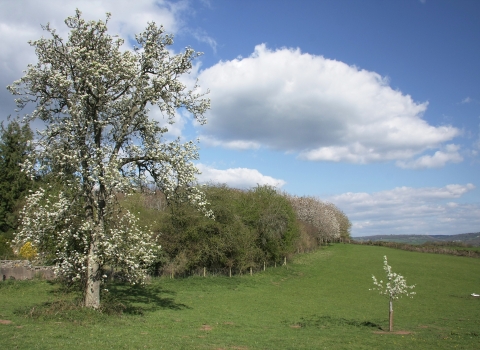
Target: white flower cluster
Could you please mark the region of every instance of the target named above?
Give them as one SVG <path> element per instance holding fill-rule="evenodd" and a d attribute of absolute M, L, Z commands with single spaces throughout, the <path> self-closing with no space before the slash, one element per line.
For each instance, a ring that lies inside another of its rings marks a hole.
<path fill-rule="evenodd" d="M 105 266 L 114 266 L 123 272 L 122 276 L 130 282 L 140 283 L 146 278 L 145 269 L 154 259 L 154 247 L 151 241 L 152 233 L 148 230 L 139 227 L 137 218 L 126 210 L 116 212 L 109 215 L 103 228 L 87 217 L 77 214 L 78 206 L 77 200 L 61 192 L 57 194 L 48 192 L 42 188 L 29 196 L 22 212 L 23 223 L 15 238 L 15 246 L 20 246 L 28 241 L 42 254 L 42 258 L 47 259 L 51 258 L 56 262 L 55 271 L 57 276 L 73 280 L 84 279 L 88 261 L 87 257 L 91 258 L 99 265 L 100 269 Z M 97 242 L 91 255 L 90 250 L 92 241 Z M 46 254 L 54 254 L 53 258 Z"/>
<path fill-rule="evenodd" d="M 339 220 L 342 215 L 344 215 L 336 206 L 331 203 L 327 203 L 313 197 L 307 196 L 302 197 L 294 196 L 288 196 L 289 199 L 297 215 L 298 219 L 311 225 L 317 232 L 317 239 L 327 241 L 331 241 L 340 238 L 341 227 L 340 225 L 341 221 Z M 345 215 L 346 222 L 349 222 Z"/>
<path fill-rule="evenodd" d="M 78 10 L 76 15 L 66 19 L 65 23 L 70 30 L 68 40 L 64 40 L 48 25 L 44 27 L 51 37 L 29 42 L 36 50 L 38 63 L 28 66 L 25 76 L 7 88 L 17 97 L 17 107 L 22 108 L 31 102 L 37 106 L 27 120 L 41 119 L 47 127 L 40 132 L 30 159 L 25 162 L 24 170 L 33 176 L 47 174 L 52 180 L 52 188 L 30 194 L 24 210 L 22 228 L 16 239 L 18 243 L 28 240 L 40 251 L 54 252 L 58 275 L 79 279 L 89 275 L 87 265 L 95 262 L 102 266 L 110 263 L 123 269 L 128 280 L 137 280 L 143 268 L 151 259 L 150 232 L 140 228 L 133 215 L 119 208 L 116 198 L 119 193 L 129 194 L 145 186 L 154 186 L 162 190 L 170 202 L 188 200 L 208 216 L 213 218 L 204 194 L 197 185 L 195 176 L 199 173 L 191 161 L 199 158 L 195 142 L 181 144 L 179 140 L 165 143 L 162 137 L 167 130 L 149 117 L 147 106 L 156 105 L 172 123 L 178 108 L 187 109 L 200 124 L 206 123 L 204 115 L 211 102 L 198 92 L 198 86 L 188 91 L 178 78 L 192 69 L 192 60 L 200 54 L 187 47 L 184 53 L 172 56 L 167 47 L 173 43 L 172 36 L 164 33 L 164 29 L 150 22 L 144 32 L 136 37 L 139 46 L 132 51 L 121 49 L 123 41 L 107 34 L 107 21 L 85 21 Z"/>
<path fill-rule="evenodd" d="M 388 296 L 391 300 L 395 300 L 400 298 L 404 294 L 411 297 L 417 293 L 413 292 L 409 292 L 409 289 L 414 289 L 415 285 L 408 286 L 404 277 L 396 273 L 392 272 L 391 266 L 389 266 L 387 260 L 387 256 L 384 256 L 384 269 L 386 273 L 387 277 L 387 282 L 384 287 L 382 280 L 378 281 L 374 275 L 372 275 L 373 283 L 375 286 L 372 290 L 379 290 L 380 294 Z"/>

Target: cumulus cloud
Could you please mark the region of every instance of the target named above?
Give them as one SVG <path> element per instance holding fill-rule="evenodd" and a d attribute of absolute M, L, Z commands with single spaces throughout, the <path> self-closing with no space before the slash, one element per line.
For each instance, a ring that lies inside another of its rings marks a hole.
<path fill-rule="evenodd" d="M 441 151 L 437 151 L 432 155 L 425 155 L 418 158 L 414 160 L 406 161 L 397 161 L 397 165 L 402 168 L 416 169 L 433 168 L 439 168 L 445 166 L 447 162 L 458 163 L 463 161 L 463 157 L 459 153 L 460 146 L 453 144 L 449 144 L 444 148 L 446 149 Z"/>
<path fill-rule="evenodd" d="M 480 225 L 480 204 L 468 204 L 457 201 L 464 195 L 476 189 L 475 185 L 469 183 L 465 185 L 453 184 L 442 187 L 429 187 L 423 188 L 401 187 L 374 193 L 346 193 L 330 197 L 328 200 L 334 203 L 348 215 L 353 224 L 352 232 L 354 236 L 358 236 L 382 234 L 452 234 L 472 232 L 477 232 Z"/>
<path fill-rule="evenodd" d="M 200 183 L 209 183 L 207 182 L 226 184 L 231 187 L 235 188 L 248 189 L 260 185 L 269 185 L 280 188 L 286 184 L 286 181 L 261 174 L 258 170 L 246 168 L 231 168 L 223 170 L 220 170 L 200 163 L 195 166 L 203 173 L 197 177 Z"/>
<path fill-rule="evenodd" d="M 297 49 L 286 48 L 271 50 L 262 44 L 255 47 L 254 53 L 248 57 L 224 61 L 202 71 L 199 77 L 202 85 L 209 88 L 212 107 L 208 114 L 209 122 L 202 130 L 212 143 L 228 146 L 235 142 L 257 148 L 259 144 L 273 149 L 296 153 L 305 160 L 363 163 L 393 160 L 407 160 L 429 149 L 433 149 L 460 134 L 459 130 L 451 126 L 431 126 L 422 117 L 428 103 L 416 103 L 411 97 L 391 88 L 387 79 L 374 72 L 366 71 L 342 62 L 304 53 Z"/>

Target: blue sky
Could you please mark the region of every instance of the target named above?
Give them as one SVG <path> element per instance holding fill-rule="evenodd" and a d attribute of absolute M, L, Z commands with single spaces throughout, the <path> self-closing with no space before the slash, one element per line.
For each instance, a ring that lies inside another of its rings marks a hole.
<path fill-rule="evenodd" d="M 274 0 L 134 1 L 95 1 L 25 0 L 0 2 L 0 84 L 5 86 L 20 77 L 27 64 L 35 62 L 35 54 L 26 41 L 38 38 L 43 34 L 40 25 L 49 22 L 65 36 L 64 19 L 78 7 L 87 19 L 103 19 L 105 12 L 112 12 L 111 33 L 130 39 L 153 20 L 175 35 L 174 51 L 180 52 L 186 45 L 204 53 L 184 83 L 189 84 L 197 78 L 203 90 L 210 89 L 211 107 L 206 126 L 195 126 L 181 110 L 170 134 L 186 139 L 200 138 L 200 160 L 197 164 L 203 173 L 199 180 L 226 183 L 234 187 L 249 188 L 258 184 L 271 184 L 291 194 L 315 196 L 334 203 L 348 215 L 353 223 L 352 236 L 376 234 L 453 234 L 480 231 L 480 192 L 478 178 L 480 167 L 480 1 L 411 0 L 393 1 L 374 0 L 288 1 Z M 15 113 L 12 96 L 6 90 L 0 91 L 0 119 Z M 163 121 L 159 113 L 152 110 L 152 117 Z"/>

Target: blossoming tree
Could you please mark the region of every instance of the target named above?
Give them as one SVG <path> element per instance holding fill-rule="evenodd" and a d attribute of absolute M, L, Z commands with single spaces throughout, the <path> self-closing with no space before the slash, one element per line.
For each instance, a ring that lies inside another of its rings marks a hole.
<path fill-rule="evenodd" d="M 70 30 L 68 40 L 62 39 L 49 24 L 43 27 L 50 37 L 29 42 L 35 48 L 38 61 L 35 65 L 28 65 L 25 75 L 7 88 L 14 94 L 19 109 L 32 102 L 37 106 L 26 120 L 41 119 L 46 127 L 38 132 L 33 157 L 23 165 L 25 170 L 31 174 L 41 171 L 51 174 L 51 186 L 40 189 L 28 197 L 23 212 L 23 224 L 15 239 L 18 247 L 28 241 L 39 253 L 54 252 L 57 276 L 84 281 L 85 306 L 95 308 L 100 307 L 100 285 L 105 276 L 103 270 L 104 265 L 115 266 L 122 270 L 124 278 L 133 283 L 141 282 L 145 276 L 144 269 L 153 258 L 152 234 L 137 221 L 134 215 L 117 204 L 118 193 L 130 193 L 138 188 L 139 182 L 144 186 L 154 185 L 164 193 L 169 202 L 189 200 L 207 215 L 211 216 L 204 194 L 196 185 L 195 175 L 199 172 L 190 161 L 199 158 L 195 142 L 165 141 L 162 135 L 169 130 L 148 116 L 148 106 L 157 106 L 171 123 L 180 107 L 189 112 L 201 124 L 206 122 L 204 114 L 209 107 L 209 100 L 199 93 L 197 85 L 190 90 L 178 79 L 192 69 L 192 60 L 200 54 L 189 48 L 174 56 L 166 48 L 173 43 L 173 37 L 153 23 L 149 23 L 144 31 L 136 36 L 137 45 L 132 51 L 122 48 L 123 40 L 107 33 L 108 13 L 105 21 L 85 21 L 78 9 L 75 15 L 64 20 Z"/>
<path fill-rule="evenodd" d="M 337 218 L 340 218 L 340 211 L 334 204 L 324 202 L 315 197 L 307 196 L 300 197 L 298 196 L 289 196 L 288 198 L 297 214 L 298 219 L 312 225 L 316 231 L 316 238 L 319 242 L 328 241 L 334 241 L 340 238 L 341 228 L 340 224 L 348 223 L 350 225 L 347 217 L 342 213 L 346 220 L 339 222 Z M 346 231 L 348 235 L 349 226 L 343 230 Z"/>
<path fill-rule="evenodd" d="M 386 295 L 389 299 L 389 330 L 393 332 L 393 301 L 400 298 L 404 294 L 407 296 L 413 297 L 416 292 L 409 292 L 409 289 L 413 289 L 415 285 L 408 286 L 404 277 L 396 273 L 392 272 L 392 268 L 388 265 L 387 256 L 384 256 L 384 269 L 386 273 L 387 277 L 387 282 L 384 287 L 382 280 L 378 281 L 374 275 L 372 275 L 373 283 L 376 286 L 372 290 L 378 290 L 382 295 Z"/>

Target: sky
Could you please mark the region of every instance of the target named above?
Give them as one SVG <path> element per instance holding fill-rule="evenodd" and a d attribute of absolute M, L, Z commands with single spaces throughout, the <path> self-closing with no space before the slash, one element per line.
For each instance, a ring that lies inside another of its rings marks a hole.
<path fill-rule="evenodd" d="M 240 1 L 214 0 L 169 1 L 165 0 L 16 0 L 0 0 L 0 85 L 5 87 L 21 77 L 28 64 L 36 62 L 35 52 L 27 42 L 47 35 L 40 26 L 49 23 L 65 38 L 68 33 L 63 20 L 79 9 L 87 20 L 105 19 L 105 13 L 110 12 L 109 32 L 126 40 L 125 49 L 132 49 L 135 36 L 152 20 L 174 36 L 173 53 L 178 53 L 188 46 L 204 54 L 196 60 L 190 75 L 184 78 L 185 84 L 196 80 L 212 102 L 205 126 L 197 125 L 185 111 L 179 111 L 175 124 L 170 127 L 170 136 L 200 140 L 199 181 L 221 183 L 244 189 L 267 184 L 292 195 L 313 196 L 333 203 L 347 214 L 352 223 L 352 236 L 400 234 L 454 234 L 480 232 L 480 6 L 480 0 L 364 0 L 244 0 Z M 0 121 L 16 115 L 13 97 L 5 88 L 0 88 Z M 165 123 L 159 111 L 151 110 L 151 117 Z"/>

